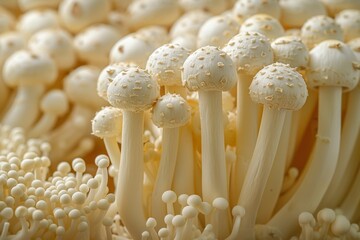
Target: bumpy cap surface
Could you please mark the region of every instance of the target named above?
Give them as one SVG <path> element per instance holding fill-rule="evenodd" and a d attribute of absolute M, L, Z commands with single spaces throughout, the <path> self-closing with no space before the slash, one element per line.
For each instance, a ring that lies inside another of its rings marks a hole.
<path fill-rule="evenodd" d="M 210 91 L 214 90 L 221 91 L 226 91 L 230 89 L 235 86 L 237 79 L 237 74 L 235 65 L 231 59 L 227 54 L 216 47 L 211 46 L 207 46 L 197 50 L 188 57 L 185 62 L 183 66 L 183 76 L 182 76 L 184 85 L 191 91 Z"/>
<path fill-rule="evenodd" d="M 122 113 L 120 109 L 112 107 L 105 107 L 100 111 L 96 113 L 96 115 L 92 121 L 92 133 L 96 136 L 101 138 L 121 136 L 122 128 Z"/>
<path fill-rule="evenodd" d="M 181 46 L 177 44 L 165 44 L 154 51 L 150 56 L 147 62 L 146 68 L 151 75 L 152 75 L 154 79 L 158 81 L 159 85 L 170 86 L 182 86 L 181 77 L 181 69 L 186 59 L 190 54 L 190 51 Z"/>
<path fill-rule="evenodd" d="M 282 63 L 275 63 L 265 67 L 256 74 L 250 86 L 250 97 L 255 102 L 264 104 L 267 108 L 277 109 L 298 110 L 303 106 L 306 100 L 308 93 L 305 82 L 300 74 L 289 66 Z"/>
<path fill-rule="evenodd" d="M 342 87 L 345 91 L 353 89 L 357 84 L 359 71 L 356 69 L 360 66 L 356 62 L 356 58 L 350 47 L 340 41 L 334 40 L 328 40 L 322 42 L 310 51 L 309 70 L 307 73 L 307 77 L 309 86 L 315 88 L 325 86 Z"/>
<path fill-rule="evenodd" d="M 238 17 L 241 19 L 246 19 L 256 14 L 266 14 L 271 16 L 277 19 L 280 17 L 280 8 L 279 4 L 277 0 L 238 0 L 235 4 L 233 9 L 233 13 Z"/>
<path fill-rule="evenodd" d="M 172 26 L 170 32 L 170 36 L 173 38 L 187 34 L 197 35 L 199 30 L 204 23 L 205 22 L 212 16 L 210 13 L 203 11 L 199 10 L 195 10 L 186 13 L 179 18 Z"/>
<path fill-rule="evenodd" d="M 191 113 L 190 112 L 190 108 L 187 102 L 180 95 L 174 94 L 166 94 L 158 99 L 152 110 L 152 119 L 155 125 L 159 127 L 166 128 L 172 128 L 179 127 L 185 125 L 189 121 Z"/>
<path fill-rule="evenodd" d="M 270 43 L 267 38 L 263 35 L 259 33 L 253 32 L 242 32 L 233 37 L 223 49 L 231 58 L 235 64 L 238 71 L 241 73 L 252 75 L 256 74 L 257 72 L 265 66 L 273 62 L 273 54 Z"/>
<path fill-rule="evenodd" d="M 142 69 L 135 67 L 130 67 L 123 71 L 115 77 L 114 81 L 109 85 L 107 93 L 108 99 L 111 105 L 129 111 L 137 112 L 144 111 L 150 108 L 159 96 L 159 86 L 155 80 L 151 76 L 148 72 Z"/>
<path fill-rule="evenodd" d="M 345 42 L 347 42 L 353 39 L 360 37 L 360 10 L 350 9 L 341 12 L 337 15 L 335 19 L 336 23 L 340 25 L 343 30 L 344 34 L 344 38 Z"/>

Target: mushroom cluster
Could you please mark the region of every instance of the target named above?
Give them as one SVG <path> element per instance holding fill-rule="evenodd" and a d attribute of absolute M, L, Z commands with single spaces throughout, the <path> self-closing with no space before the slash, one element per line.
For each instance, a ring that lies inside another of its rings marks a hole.
<path fill-rule="evenodd" d="M 360 240 L 360 0 L 1 0 L 0 8 L 0 240 L 46 239 L 113 240 L 192 240 L 242 240 Z"/>

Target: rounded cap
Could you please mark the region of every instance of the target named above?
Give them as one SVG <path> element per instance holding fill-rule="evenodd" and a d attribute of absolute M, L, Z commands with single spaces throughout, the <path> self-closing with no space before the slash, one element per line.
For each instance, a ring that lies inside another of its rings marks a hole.
<path fill-rule="evenodd" d="M 303 41 L 309 49 L 311 49 L 321 42 L 325 40 L 333 39 L 343 41 L 343 32 L 340 26 L 336 24 L 335 20 L 325 15 L 317 16 L 311 18 L 305 22 L 301 29 L 301 37 Z"/>
<path fill-rule="evenodd" d="M 124 36 L 129 33 L 129 27 L 130 24 L 128 20 L 128 15 L 126 14 L 128 13 L 115 11 L 114 10 L 110 12 L 107 17 L 107 23 L 118 30 L 119 34 L 122 36 Z"/>
<path fill-rule="evenodd" d="M 185 48 L 190 50 L 192 52 L 196 50 L 197 48 L 197 43 L 196 45 L 197 40 L 197 36 L 196 36 L 192 34 L 183 34 L 185 35 L 174 37 L 171 41 L 172 44 L 177 44 Z"/>
<path fill-rule="evenodd" d="M 136 33 L 136 35 L 142 38 L 155 46 L 155 48 L 165 44 L 169 42 L 170 40 L 167 28 L 160 26 L 149 26 L 139 29 Z"/>
<path fill-rule="evenodd" d="M 335 20 L 337 24 L 341 27 L 344 33 L 344 38 L 345 42 L 347 42 L 353 39 L 360 37 L 360 10 L 351 9 L 347 9 L 347 10 L 342 11 L 336 16 Z"/>
<path fill-rule="evenodd" d="M 5 83 L 9 85 L 9 86 L 28 85 L 46 84 L 47 85 L 54 83 L 57 77 L 57 69 L 54 61 L 45 55 L 41 55 L 25 50 L 20 50 L 11 55 L 6 61 L 3 68 L 3 76 Z"/>
<path fill-rule="evenodd" d="M 122 128 L 122 113 L 120 109 L 112 107 L 105 107 L 100 111 L 96 113 L 96 115 L 92 121 L 92 134 L 100 138 L 111 137 L 121 136 Z"/>
<path fill-rule="evenodd" d="M 258 72 L 255 76 L 249 88 L 251 99 L 255 102 L 264 104 L 267 108 L 276 109 L 299 110 L 304 104 L 308 95 L 308 93 L 305 82 L 300 74 L 289 66 L 282 63 L 274 63 L 267 66 Z"/>
<path fill-rule="evenodd" d="M 226 91 L 230 89 L 236 85 L 237 79 L 237 74 L 235 65 L 229 56 L 218 48 L 213 46 L 207 46 L 201 48 L 197 50 L 188 57 L 184 63 L 183 68 L 183 73 L 182 77 L 184 85 L 191 91 Z"/>
<path fill-rule="evenodd" d="M 74 42 L 74 46 L 79 57 L 82 61 L 98 66 L 104 66 L 108 63 L 108 59 L 110 51 L 113 46 L 121 37 L 117 29 L 109 25 L 100 24 L 98 25 L 90 26 L 82 32 L 76 35 Z"/>
<path fill-rule="evenodd" d="M 144 111 L 150 108 L 159 96 L 159 86 L 156 81 L 152 78 L 148 72 L 142 69 L 135 67 L 129 67 L 115 77 L 114 81 L 110 83 L 107 93 L 108 100 L 112 106 L 123 109 L 128 111 L 139 112 Z"/>
<path fill-rule="evenodd" d="M 189 121 L 190 117 L 190 108 L 186 101 L 180 95 L 172 94 L 166 94 L 159 98 L 152 110 L 152 119 L 155 125 L 159 127 L 166 128 L 174 128 L 179 127 L 185 125 Z"/>
<path fill-rule="evenodd" d="M 353 51 L 356 57 L 358 62 L 360 62 L 360 37 L 355 39 L 354 39 L 346 44 L 348 44 L 348 45 Z"/>
<path fill-rule="evenodd" d="M 25 12 L 20 18 L 18 22 L 16 27 L 19 32 L 26 34 L 24 35 L 30 36 L 36 32 L 47 28 L 56 28 L 60 27 L 60 23 L 58 17 L 57 12 L 53 10 L 33 10 L 31 11 Z"/>
<path fill-rule="evenodd" d="M 0 66 L 3 66 L 4 63 L 7 58 L 15 52 L 26 47 L 26 40 L 22 34 L 18 32 L 8 32 L 6 33 L 2 33 L 0 39 Z"/>
<path fill-rule="evenodd" d="M 61 90 L 55 89 L 57 90 L 52 90 L 46 93 L 43 98 L 42 98 L 40 107 L 43 112 L 59 116 L 63 115 L 68 112 L 69 106 L 68 100 L 65 93 Z"/>
<path fill-rule="evenodd" d="M 220 47 L 223 47 L 232 37 L 238 33 L 240 25 L 234 18 L 228 15 L 220 16 L 215 16 L 207 20 L 201 27 L 198 33 L 197 44 L 198 47 L 203 47 L 209 45 Z"/>
<path fill-rule="evenodd" d="M 239 17 L 241 19 L 246 19 L 254 15 L 259 14 L 266 14 L 273 17 L 277 19 L 279 19 L 280 15 L 280 8 L 279 4 L 277 0 L 265 0 L 267 1 L 261 0 L 238 0 L 235 4 L 233 8 L 233 12 L 235 16 Z"/>
<path fill-rule="evenodd" d="M 179 45 L 175 44 L 165 44 L 154 51 L 149 57 L 147 63 L 146 68 L 151 75 L 152 75 L 154 79 L 158 81 L 159 85 L 170 86 L 182 86 L 181 77 L 181 69 L 186 59 L 190 54 L 190 51 Z"/>
<path fill-rule="evenodd" d="M 107 90 L 109 85 L 118 74 L 129 67 L 130 66 L 134 66 L 135 68 L 135 65 L 130 65 L 126 63 L 120 62 L 121 63 L 117 63 L 111 64 L 105 67 L 101 72 L 98 78 L 97 85 L 97 91 L 98 95 L 107 101 Z"/>
<path fill-rule="evenodd" d="M 29 49 L 35 53 L 44 54 L 48 54 L 55 62 L 59 70 L 68 70 L 73 67 L 76 62 L 76 57 L 71 35 L 67 32 L 63 30 L 59 29 L 47 29 L 36 32 L 30 39 L 28 43 Z"/>
<path fill-rule="evenodd" d="M 226 10 L 227 6 L 227 1 L 211 0 L 179 0 L 179 3 L 183 9 L 187 12 L 196 10 L 200 10 L 209 12 L 213 14 L 219 14 Z"/>
<path fill-rule="evenodd" d="M 57 8 L 61 0 L 18 0 L 18 3 L 21 10 L 25 12 L 26 11 L 33 9 L 46 8 Z"/>
<path fill-rule="evenodd" d="M 281 10 L 281 14 L 280 21 L 282 25 L 286 28 L 299 28 L 309 19 L 315 16 L 322 15 L 327 15 L 326 9 L 323 3 L 319 0 L 280 0 L 279 2 Z"/>
<path fill-rule="evenodd" d="M 245 74 L 254 75 L 261 69 L 265 66 L 272 63 L 274 58 L 270 43 L 267 38 L 263 35 L 259 33 L 253 32 L 241 32 L 232 38 L 228 43 L 222 50 L 227 53 L 235 64 L 238 71 Z"/>
<path fill-rule="evenodd" d="M 336 16 L 335 15 L 343 10 L 348 9 L 355 9 L 360 10 L 360 2 L 357 0 L 321 0 L 325 5 L 329 14 L 332 16 Z"/>
<path fill-rule="evenodd" d="M 309 70 L 308 68 L 307 75 L 308 85 L 313 88 L 324 86 L 342 87 L 346 91 L 353 89 L 358 84 L 358 76 L 359 72 L 354 68 L 358 68 L 357 64 L 355 64 L 356 58 L 350 47 L 340 41 L 334 40 L 328 40 L 322 42 L 310 51 Z"/>
<path fill-rule="evenodd" d="M 257 32 L 262 34 L 269 38 L 270 40 L 271 41 L 275 39 L 284 35 L 285 34 L 285 30 L 277 19 L 268 15 L 264 14 L 259 14 L 253 16 L 249 18 L 241 25 L 240 32 Z"/>
<path fill-rule="evenodd" d="M 309 58 L 309 54 L 306 46 L 301 40 L 301 38 L 293 36 L 287 36 L 278 38 L 272 42 L 271 46 L 274 54 L 274 62 L 279 62 L 287 64 L 294 68 L 305 69 L 307 66 Z"/>
<path fill-rule="evenodd" d="M 173 38 L 187 34 L 197 35 L 199 30 L 204 23 L 212 16 L 210 13 L 200 10 L 192 10 L 194 11 L 187 12 L 180 17 L 172 26 L 170 30 L 170 36 Z"/>

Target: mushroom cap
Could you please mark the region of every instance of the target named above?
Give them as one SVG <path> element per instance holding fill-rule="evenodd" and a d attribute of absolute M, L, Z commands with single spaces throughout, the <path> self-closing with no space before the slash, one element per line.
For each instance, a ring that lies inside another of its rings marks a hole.
<path fill-rule="evenodd" d="M 35 53 L 44 54 L 48 54 L 55 62 L 59 70 L 68 70 L 74 66 L 76 62 L 76 58 L 75 51 L 73 46 L 72 37 L 69 33 L 61 29 L 50 28 L 52 29 L 46 29 L 36 32 L 29 40 L 28 45 L 29 49 Z"/>
<path fill-rule="evenodd" d="M 275 39 L 284 35 L 285 34 L 285 30 L 277 19 L 271 16 L 264 14 L 257 14 L 249 18 L 242 24 L 240 28 L 240 32 L 257 32 L 262 34 L 269 38 L 270 40 L 271 41 Z"/>
<path fill-rule="evenodd" d="M 111 64 L 105 67 L 101 72 L 98 78 L 97 85 L 97 92 L 100 97 L 107 101 L 107 90 L 109 85 L 119 73 L 131 66 L 135 67 L 137 65 L 126 64 L 128 63 L 119 62 L 121 63 L 117 63 Z"/>
<path fill-rule="evenodd" d="M 233 12 L 235 16 L 239 17 L 241 19 L 246 19 L 254 15 L 259 14 L 266 14 L 271 16 L 277 19 L 279 19 L 280 15 L 280 8 L 279 4 L 277 0 L 265 0 L 267 1 L 261 0 L 238 0 L 235 4 L 233 8 Z"/>
<path fill-rule="evenodd" d="M 144 111 L 151 108 L 151 107 L 158 97 L 159 95 L 159 86 L 157 83 L 146 70 L 141 69 L 137 67 L 129 67 L 116 76 L 114 80 L 110 84 L 107 92 L 108 100 L 112 106 L 120 108 L 128 111 L 139 112 Z"/>
<path fill-rule="evenodd" d="M 336 15 L 335 21 L 342 29 L 344 33 L 344 38 L 345 42 L 347 42 L 353 39 L 360 37 L 360 10 L 351 9 L 347 9 L 342 11 Z"/>
<path fill-rule="evenodd" d="M 323 86 L 342 87 L 346 91 L 353 89 L 358 84 L 358 72 L 355 67 L 356 58 L 351 48 L 342 42 L 337 40 L 327 40 L 322 42 L 310 51 L 309 68 L 307 72 L 307 77 L 308 85 L 313 88 L 317 88 Z"/>
<path fill-rule="evenodd" d="M 155 104 L 152 109 L 152 119 L 155 125 L 162 128 L 175 128 L 183 126 L 189 121 L 191 115 L 190 108 L 187 102 L 180 95 L 174 94 L 166 94 L 161 97 L 158 100 Z"/>
<path fill-rule="evenodd" d="M 269 40 L 265 36 L 260 33 L 254 32 L 241 32 L 232 38 L 222 50 L 227 53 L 235 64 L 238 71 L 246 74 L 253 75 L 265 66 L 272 63 L 274 58 L 273 54 Z"/>
<path fill-rule="evenodd" d="M 315 16 L 321 15 L 325 15 L 327 14 L 325 6 L 320 0 L 280 0 L 279 2 L 281 10 L 281 16 L 280 21 L 285 28 L 299 28 L 309 19 Z"/>
<path fill-rule="evenodd" d="M 8 32 L 6 33 L 1 34 L 0 41 L 0 67 L 1 69 L 6 59 L 15 52 L 26 47 L 26 40 L 22 34 L 18 32 Z"/>
<path fill-rule="evenodd" d="M 169 42 L 170 40 L 170 38 L 168 34 L 168 30 L 164 27 L 160 26 L 150 26 L 139 29 L 135 34 L 157 47 L 159 47 L 164 44 Z"/>
<path fill-rule="evenodd" d="M 209 12 L 213 14 L 219 14 L 226 10 L 227 6 L 227 5 L 226 1 L 212 0 L 179 0 L 179 3 L 183 9 L 187 12 L 196 10 L 200 10 Z"/>
<path fill-rule="evenodd" d="M 307 45 L 308 49 L 311 49 L 321 42 L 325 40 L 333 39 L 343 41 L 344 35 L 343 37 L 343 32 L 340 26 L 336 23 L 334 19 L 324 15 L 316 16 L 311 18 L 305 22 L 301 29 L 301 37 L 303 42 Z"/>
<path fill-rule="evenodd" d="M 168 27 L 172 25 L 180 15 L 180 7 L 177 0 L 138 0 L 132 2 L 129 6 L 127 10 L 129 12 L 131 24 L 132 28 L 137 29 L 147 26 L 153 25 L 157 25 L 164 26 Z"/>
<path fill-rule="evenodd" d="M 105 107 L 98 112 L 97 111 L 96 115 L 92 121 L 92 134 L 100 138 L 113 137 L 121 136 L 122 128 L 122 113 L 120 109 L 112 107 Z"/>
<path fill-rule="evenodd" d="M 188 56 L 190 55 L 190 51 L 179 45 L 175 44 L 165 44 L 154 51 L 149 57 L 147 63 L 146 68 L 150 74 L 154 79 L 158 81 L 159 85 L 170 86 L 182 86 L 181 77 L 181 71 L 183 64 Z"/>
<path fill-rule="evenodd" d="M 129 19 L 128 18 L 127 14 L 123 12 L 112 11 L 108 14 L 107 19 L 107 23 L 112 26 L 116 28 L 121 36 L 124 36 L 129 33 L 129 24 L 130 24 L 127 19 Z"/>
<path fill-rule="evenodd" d="M 63 24 L 68 30 L 74 33 L 78 32 L 90 25 L 95 23 L 99 23 L 105 21 L 107 17 L 107 15 L 110 11 L 110 1 L 106 0 L 64 0 L 60 3 L 59 10 L 59 15 Z"/>
<path fill-rule="evenodd" d="M 22 11 L 26 11 L 34 9 L 45 8 L 57 8 L 61 0 L 18 0 L 18 2 L 19 6 Z"/>
<path fill-rule="evenodd" d="M 325 5 L 329 14 L 332 16 L 334 16 L 338 13 L 346 9 L 355 9 L 360 10 L 360 2 L 357 0 L 321 0 Z"/>
<path fill-rule="evenodd" d="M 11 55 L 5 62 L 3 69 L 3 76 L 5 83 L 10 86 L 27 85 L 35 85 L 40 84 L 49 85 L 55 82 L 58 72 L 54 61 L 46 55 L 39 55 L 29 51 L 25 50 L 20 50 Z"/>
<path fill-rule="evenodd" d="M 188 49 L 192 52 L 196 50 L 197 48 L 197 43 L 196 45 L 197 40 L 197 36 L 196 36 L 192 34 L 185 34 L 181 36 L 178 36 L 172 39 L 171 43 L 173 44 L 177 44 L 187 49 Z"/>
<path fill-rule="evenodd" d="M 294 68 L 305 69 L 307 66 L 309 58 L 309 54 L 306 46 L 301 40 L 301 38 L 293 36 L 287 36 L 278 38 L 272 42 L 271 46 L 274 54 L 274 62 L 281 62 L 289 65 Z"/>
<path fill-rule="evenodd" d="M 56 89 L 48 92 L 44 95 L 41 101 L 40 107 L 43 112 L 52 114 L 58 116 L 64 115 L 68 110 L 69 109 L 69 105 L 67 97 L 65 93 L 61 90 Z"/>
<path fill-rule="evenodd" d="M 254 102 L 261 103 L 266 107 L 274 109 L 299 110 L 304 104 L 308 95 L 307 87 L 303 78 L 296 70 L 285 64 L 281 63 L 274 63 L 265 67 L 256 74 L 249 88 L 250 97 Z"/>
<path fill-rule="evenodd" d="M 234 18 L 228 15 L 221 15 L 219 16 L 215 16 L 207 20 L 201 27 L 198 33 L 197 44 L 198 47 L 201 47 L 209 45 L 220 47 L 223 47 L 233 36 L 237 34 L 239 29 L 240 25 Z"/>
<path fill-rule="evenodd" d="M 76 35 L 74 39 L 74 46 L 77 53 L 80 59 L 90 64 L 103 67 L 108 63 L 108 59 L 110 51 L 115 43 L 122 37 L 119 33 L 117 29 L 109 25 L 103 24 L 99 24 L 97 25 L 93 25 L 87 28 L 82 32 Z"/>
<path fill-rule="evenodd" d="M 96 66 L 84 65 L 77 68 L 71 72 L 65 77 L 64 82 L 64 89 L 66 94 L 70 101 L 75 103 L 81 105 L 97 109 L 105 105 L 105 101 L 97 95 L 97 83 L 98 77 L 100 73 L 100 69 Z"/>
<path fill-rule="evenodd" d="M 352 40 L 347 43 L 349 46 L 353 51 L 357 59 L 357 61 L 360 61 L 360 37 L 357 38 Z"/>
<path fill-rule="evenodd" d="M 185 86 L 191 91 L 226 91 L 230 89 L 236 85 L 237 79 L 237 74 L 235 65 L 229 56 L 218 48 L 213 46 L 207 46 L 198 49 L 188 57 L 184 63 L 183 68 L 183 72 L 182 79 Z"/>

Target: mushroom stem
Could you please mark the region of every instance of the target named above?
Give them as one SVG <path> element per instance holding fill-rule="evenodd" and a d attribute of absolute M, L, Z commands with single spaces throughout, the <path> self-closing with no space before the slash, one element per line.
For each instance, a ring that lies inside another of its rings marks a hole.
<path fill-rule="evenodd" d="M 199 91 L 199 102 L 201 126 L 202 161 L 202 194 L 205 202 L 213 202 L 213 200 L 219 197 L 228 199 L 228 190 L 226 172 L 224 137 L 223 126 L 222 101 L 222 91 Z M 229 234 L 230 228 L 230 221 L 228 211 L 223 211 L 217 221 L 222 223 L 222 235 L 216 237 L 223 238 Z M 207 223 L 209 223 L 209 219 L 207 219 Z"/>
<path fill-rule="evenodd" d="M 360 191 L 359 193 L 360 185 L 360 167 L 357 172 L 357 174 L 355 180 L 354 180 L 349 192 L 347 193 L 346 197 L 341 204 L 340 207 L 342 214 L 348 218 L 349 219 L 353 219 L 354 221 L 358 220 L 356 218 L 357 210 L 359 205 L 360 199 Z"/>
<path fill-rule="evenodd" d="M 230 192 L 231 202 L 231 206 L 235 206 L 238 200 L 240 193 L 244 180 L 254 149 L 256 143 L 256 139 L 258 132 L 258 108 L 257 104 L 252 101 L 248 93 L 249 89 L 253 76 L 242 74 L 238 74 L 239 79 L 237 83 L 237 100 L 236 137 L 236 153 L 237 159 L 234 166 L 233 170 L 231 187 Z"/>
<path fill-rule="evenodd" d="M 3 119 L 2 124 L 7 125 L 14 127 L 21 127 L 27 129 L 33 124 L 38 116 L 39 112 L 39 102 L 42 95 L 44 91 L 44 86 L 36 86 L 30 85 L 28 86 L 21 86 L 18 88 L 16 96 L 12 104 L 10 109 L 6 113 Z"/>
<path fill-rule="evenodd" d="M 112 164 L 115 168 L 117 170 L 119 169 L 121 152 L 117 142 L 117 137 L 106 137 L 102 140 L 104 140 L 104 144 L 107 152 L 109 155 L 110 160 Z"/>
<path fill-rule="evenodd" d="M 142 140 L 144 124 L 144 112 L 132 112 L 127 110 L 123 110 L 122 150 L 121 153 L 121 158 L 116 191 L 116 199 L 118 210 L 124 224 L 131 235 L 135 239 L 141 239 L 141 233 L 146 230 L 146 221 L 145 214 L 142 202 L 143 180 L 144 169 L 143 162 L 143 144 Z"/>
<path fill-rule="evenodd" d="M 342 87 L 333 87 L 321 86 L 319 89 L 319 121 L 316 141 L 309 164 L 310 164 L 299 187 L 292 197 L 273 217 L 267 224 L 282 231 L 284 239 L 290 238 L 292 233 L 296 230 L 297 224 L 297 216 L 304 211 L 310 212 L 314 212 L 317 208 L 327 189 L 334 174 L 338 158 L 340 142 L 341 114 L 341 107 Z"/>
<path fill-rule="evenodd" d="M 178 151 L 179 135 L 179 127 L 173 128 L 163 128 L 162 154 L 158 171 L 152 195 L 152 216 L 156 219 L 163 219 L 167 213 L 165 204 L 162 201 L 162 194 L 166 191 L 171 189 L 172 185 L 175 168 L 176 164 L 176 160 Z M 160 223 L 159 221 L 160 228 L 162 227 Z"/>
<path fill-rule="evenodd" d="M 244 217 L 240 226 L 240 230 L 238 236 L 244 239 L 255 239 L 254 230 L 257 213 L 261 202 L 262 197 L 276 154 L 286 114 L 286 110 L 280 109 L 271 109 L 267 107 L 264 107 L 260 128 L 254 151 L 244 182 L 240 195 L 238 203 L 240 205 L 246 210 L 246 214 Z"/>
<path fill-rule="evenodd" d="M 28 135 L 31 137 L 38 137 L 50 131 L 55 124 L 57 119 L 56 115 L 44 114 L 36 124 L 30 130 Z"/>

